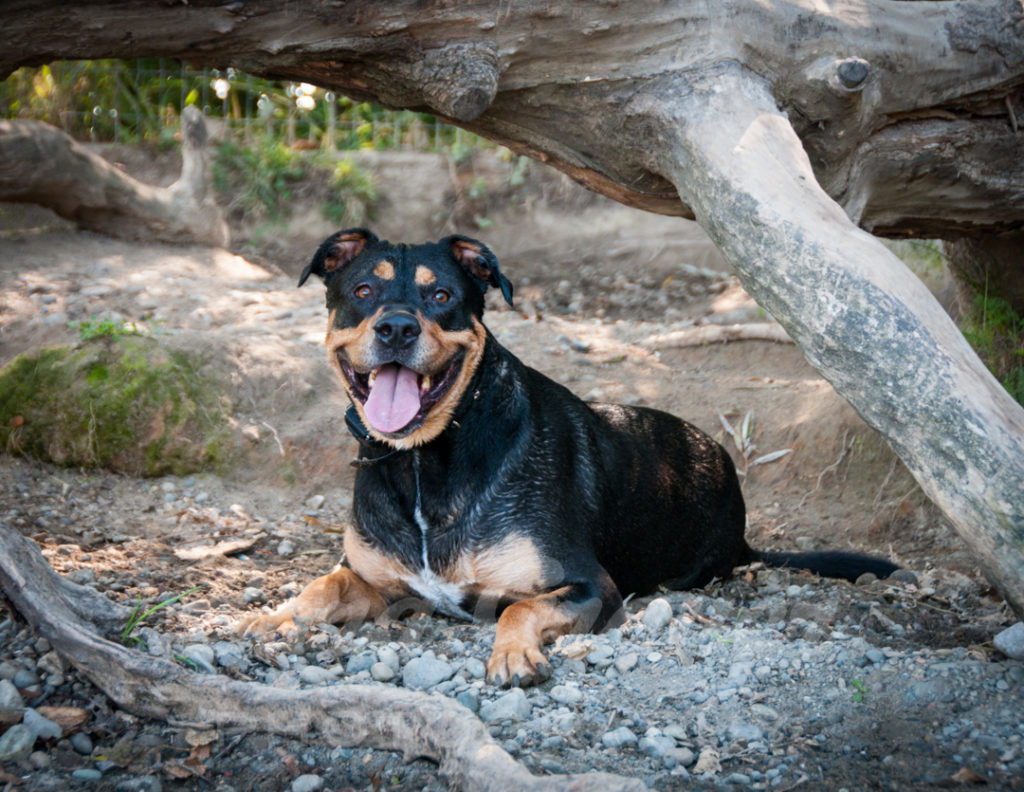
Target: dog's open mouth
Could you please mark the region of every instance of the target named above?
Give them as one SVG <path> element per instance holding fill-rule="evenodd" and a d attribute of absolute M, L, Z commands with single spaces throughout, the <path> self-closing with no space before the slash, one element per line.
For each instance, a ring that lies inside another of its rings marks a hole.
<path fill-rule="evenodd" d="M 337 357 L 353 397 L 361 402 L 365 416 L 371 428 L 382 434 L 393 434 L 413 431 L 421 424 L 432 407 L 440 401 L 453 385 L 462 366 L 464 354 L 460 353 L 443 369 L 432 376 L 419 373 L 398 363 L 387 363 L 367 373 L 357 372 L 339 352 Z"/>

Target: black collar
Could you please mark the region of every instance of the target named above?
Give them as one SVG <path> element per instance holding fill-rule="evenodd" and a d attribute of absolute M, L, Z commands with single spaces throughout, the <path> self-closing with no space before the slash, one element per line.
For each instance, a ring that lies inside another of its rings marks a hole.
<path fill-rule="evenodd" d="M 351 461 L 351 466 L 359 468 L 372 466 L 402 452 L 402 449 L 392 448 L 374 438 L 362 421 L 354 406 L 350 406 L 346 412 L 345 417 L 346 424 L 351 434 L 356 438 L 360 445 L 360 458 Z M 380 455 L 365 457 L 364 453 L 371 449 L 386 452 Z"/>

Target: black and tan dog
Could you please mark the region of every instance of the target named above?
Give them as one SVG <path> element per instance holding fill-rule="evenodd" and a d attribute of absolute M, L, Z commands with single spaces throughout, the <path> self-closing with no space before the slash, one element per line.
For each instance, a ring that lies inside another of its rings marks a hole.
<path fill-rule="evenodd" d="M 622 618 L 622 594 L 649 592 L 661 583 L 673 588 L 698 587 L 750 561 L 805 567 L 824 575 L 851 578 L 869 570 L 882 577 L 897 568 L 888 562 L 848 553 L 789 554 L 753 552 L 744 539 L 745 509 L 734 466 L 723 448 L 698 429 L 670 415 L 652 409 L 584 403 L 565 388 L 527 366 L 499 344 L 482 323 L 485 290 L 493 286 L 511 303 L 512 288 L 488 247 L 460 235 L 417 246 L 391 244 L 360 228 L 338 232 L 322 244 L 299 282 L 314 274 L 325 280 L 328 313 L 327 350 L 352 403 L 346 421 L 362 444 L 355 485 L 355 524 L 344 536 L 345 561 L 274 612 L 254 617 L 246 625 L 248 633 L 285 632 L 315 621 L 342 622 L 376 617 L 389 609 L 436 611 L 463 619 L 498 616 L 495 644 L 488 666 L 489 679 L 499 684 L 530 685 L 550 672 L 541 645 L 564 633 L 598 631 Z"/>

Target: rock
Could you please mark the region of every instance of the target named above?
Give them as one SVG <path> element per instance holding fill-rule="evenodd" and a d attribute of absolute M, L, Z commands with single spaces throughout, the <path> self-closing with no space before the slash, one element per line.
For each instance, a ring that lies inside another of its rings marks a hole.
<path fill-rule="evenodd" d="M 306 508 L 313 512 L 319 511 L 326 499 L 322 494 L 315 494 L 306 503 Z"/>
<path fill-rule="evenodd" d="M 647 629 L 653 632 L 660 630 L 666 626 L 670 621 L 672 617 L 672 608 L 668 601 L 660 597 L 651 601 L 648 605 L 643 615 L 642 620 Z"/>
<path fill-rule="evenodd" d="M 95 581 L 95 573 L 93 569 L 85 567 L 73 570 L 68 574 L 68 578 L 73 582 L 80 585 L 87 585 Z"/>
<path fill-rule="evenodd" d="M 528 718 L 532 711 L 532 706 L 527 699 L 524 691 L 520 688 L 514 688 L 494 701 L 484 705 L 480 709 L 480 717 L 485 722 L 508 720 L 520 721 Z"/>
<path fill-rule="evenodd" d="M 209 673 L 218 673 L 214 664 L 215 654 L 213 648 L 205 644 L 191 644 L 182 649 L 182 656 L 194 663 L 199 669 Z"/>
<path fill-rule="evenodd" d="M 660 759 L 664 758 L 667 752 L 675 748 L 676 744 L 674 739 L 662 734 L 656 734 L 643 737 L 638 742 L 639 749 L 652 758 L 656 759 Z"/>
<path fill-rule="evenodd" d="M 41 715 L 35 710 L 30 708 L 24 712 L 22 723 L 27 727 L 39 738 L 44 739 L 59 739 L 62 735 L 62 728 L 55 722 Z"/>
<path fill-rule="evenodd" d="M 266 598 L 264 592 L 258 588 L 249 586 L 243 589 L 242 596 L 242 600 L 244 604 L 260 604 L 265 602 Z"/>
<path fill-rule="evenodd" d="M 16 724 L 8 729 L 0 738 L 0 761 L 18 761 L 29 757 L 37 737 L 30 727 L 23 724 Z"/>
<path fill-rule="evenodd" d="M 615 669 L 621 673 L 625 673 L 636 667 L 639 657 L 637 653 L 631 652 L 615 659 L 614 663 Z"/>
<path fill-rule="evenodd" d="M 114 792 L 162 792 L 162 785 L 159 776 L 153 775 L 136 778 L 128 778 L 119 780 L 114 788 Z"/>
<path fill-rule="evenodd" d="M 24 690 L 36 690 L 40 685 L 40 680 L 36 673 L 24 668 L 20 668 L 15 674 L 12 680 L 15 687 Z"/>
<path fill-rule="evenodd" d="M 471 690 L 465 690 L 456 695 L 456 701 L 468 709 L 473 712 L 478 712 L 480 706 L 479 697 L 475 691 Z"/>
<path fill-rule="evenodd" d="M 706 746 L 701 749 L 697 762 L 692 771 L 695 775 L 700 775 L 705 773 L 716 774 L 721 771 L 721 766 L 719 754 L 712 747 Z"/>
<path fill-rule="evenodd" d="M 17 688 L 12 681 L 5 679 L 0 679 L 0 710 L 21 710 L 24 706 L 24 701 Z"/>
<path fill-rule="evenodd" d="M 292 792 L 317 792 L 324 787 L 324 779 L 318 775 L 310 774 L 304 774 L 298 776 L 293 780 L 290 788 Z"/>
<path fill-rule="evenodd" d="M 387 664 L 383 662 L 375 662 L 369 670 L 372 678 L 377 681 L 384 682 L 389 681 L 396 676 L 396 672 Z"/>
<path fill-rule="evenodd" d="M 667 760 L 671 759 L 677 766 L 688 767 L 694 763 L 696 759 L 695 755 L 689 748 L 681 747 L 677 747 L 667 751 L 664 758 Z"/>
<path fill-rule="evenodd" d="M 464 669 L 469 675 L 475 679 L 483 679 L 486 673 L 486 666 L 483 661 L 476 657 L 472 657 L 467 659 L 464 665 Z"/>
<path fill-rule="evenodd" d="M 353 675 L 363 671 L 370 671 L 374 664 L 378 662 L 378 656 L 376 652 L 369 650 L 351 656 L 347 661 L 345 670 L 348 674 Z"/>
<path fill-rule="evenodd" d="M 93 748 L 93 744 L 88 735 L 83 732 L 77 732 L 69 738 L 72 748 L 79 754 L 85 756 L 91 755 Z"/>
<path fill-rule="evenodd" d="M 621 726 L 613 730 L 606 732 L 602 737 L 602 744 L 607 748 L 619 748 L 629 745 L 636 745 L 638 741 L 636 734 L 626 726 Z"/>
<path fill-rule="evenodd" d="M 997 634 L 994 639 L 994 644 L 997 649 L 1009 658 L 1016 660 L 1024 660 L 1024 622 L 1018 622 Z"/>
<path fill-rule="evenodd" d="M 37 668 L 41 671 L 48 674 L 63 674 L 67 672 L 68 668 L 68 663 L 55 651 L 48 651 L 40 657 L 37 663 Z"/>
<path fill-rule="evenodd" d="M 216 662 L 221 668 L 236 668 L 240 670 L 244 670 L 249 666 L 249 662 L 243 653 L 242 649 L 235 643 L 224 641 L 219 641 L 214 643 L 212 648 Z"/>
<path fill-rule="evenodd" d="M 404 668 L 402 673 L 404 686 L 413 689 L 425 689 L 448 679 L 454 675 L 456 669 L 450 663 L 437 659 L 432 651 L 427 651 L 420 657 L 410 660 Z"/>
<path fill-rule="evenodd" d="M 571 706 L 579 702 L 584 696 L 577 686 L 561 685 L 556 685 L 550 689 L 549 694 L 552 699 L 560 704 Z"/>
<path fill-rule="evenodd" d="M 81 768 L 73 771 L 71 775 L 74 779 L 89 781 L 97 781 L 102 779 L 103 775 L 102 771 L 92 768 Z"/>
<path fill-rule="evenodd" d="M 754 724 L 743 722 L 732 723 L 727 729 L 726 734 L 728 740 L 732 741 L 741 740 L 749 743 L 763 739 L 764 734 L 763 730 Z"/>
<path fill-rule="evenodd" d="M 330 684 L 338 680 L 338 673 L 334 671 L 315 665 L 308 665 L 299 670 L 299 679 L 304 683 L 310 685 L 319 685 Z"/>
<path fill-rule="evenodd" d="M 918 585 L 918 576 L 912 570 L 906 569 L 897 569 L 889 576 L 889 580 L 912 585 Z"/>
<path fill-rule="evenodd" d="M 276 551 L 279 556 L 288 557 L 294 554 L 295 550 L 295 544 L 289 539 L 283 539 L 278 545 Z"/>
<path fill-rule="evenodd" d="M 397 674 L 400 669 L 400 660 L 397 652 L 389 646 L 382 646 L 377 649 L 378 661 L 390 667 L 392 671 Z"/>

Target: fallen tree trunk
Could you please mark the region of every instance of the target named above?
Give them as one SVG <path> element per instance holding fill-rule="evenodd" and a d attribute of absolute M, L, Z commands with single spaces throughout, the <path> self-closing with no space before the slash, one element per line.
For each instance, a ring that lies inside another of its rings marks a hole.
<path fill-rule="evenodd" d="M 644 792 L 644 783 L 604 773 L 535 777 L 496 743 L 478 718 L 451 699 L 387 686 L 337 685 L 296 691 L 282 690 L 258 683 L 236 681 L 220 675 L 193 673 L 166 659 L 153 657 L 102 638 L 100 631 L 121 628 L 130 612 L 91 589 L 68 582 L 51 569 L 34 543 L 0 522 L 0 588 L 37 633 L 48 639 L 58 652 L 126 711 L 166 721 L 245 732 L 268 732 L 301 739 L 315 738 L 334 744 L 401 751 L 408 760 L 424 756 L 439 763 L 441 773 L 458 788 L 492 792 L 576 790 L 583 792 Z"/>
<path fill-rule="evenodd" d="M 73 221 L 81 228 L 120 238 L 133 240 L 196 243 L 226 246 L 230 239 L 227 225 L 213 198 L 204 122 L 199 111 L 190 105 L 182 114 L 182 174 L 175 183 L 164 189 L 140 183 L 53 126 L 33 121 L 0 121 L 0 201 L 33 203 L 49 208 L 60 216 Z"/>

